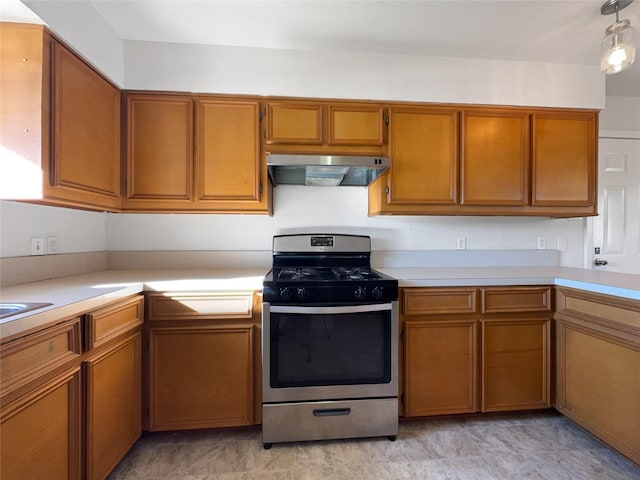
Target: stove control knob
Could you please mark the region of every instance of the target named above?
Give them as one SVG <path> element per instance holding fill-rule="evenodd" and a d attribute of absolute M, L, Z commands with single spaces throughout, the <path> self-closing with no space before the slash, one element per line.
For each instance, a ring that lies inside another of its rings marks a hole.
<path fill-rule="evenodd" d="M 364 299 L 366 296 L 366 288 L 362 287 L 357 287 L 354 293 L 354 294 L 357 299 Z"/>
<path fill-rule="evenodd" d="M 379 300 L 381 299 L 383 295 L 383 291 L 381 287 L 374 287 L 374 288 L 371 293 L 374 300 Z"/>
<path fill-rule="evenodd" d="M 301 301 L 307 300 L 309 295 L 308 296 L 308 291 L 303 287 L 301 287 L 297 289 L 298 299 Z"/>
<path fill-rule="evenodd" d="M 288 288 L 285 287 L 280 289 L 280 297 L 281 299 L 286 301 L 291 300 L 291 299 L 293 295 L 292 291 Z"/>

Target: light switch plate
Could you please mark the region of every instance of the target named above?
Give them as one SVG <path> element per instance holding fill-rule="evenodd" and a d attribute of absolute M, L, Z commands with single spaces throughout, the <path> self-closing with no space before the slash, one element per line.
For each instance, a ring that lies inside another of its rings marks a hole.
<path fill-rule="evenodd" d="M 456 246 L 457 250 L 466 250 L 466 237 L 457 237 L 457 241 Z"/>
<path fill-rule="evenodd" d="M 31 255 L 44 255 L 46 254 L 45 243 L 44 237 L 34 237 L 32 238 L 31 239 Z"/>

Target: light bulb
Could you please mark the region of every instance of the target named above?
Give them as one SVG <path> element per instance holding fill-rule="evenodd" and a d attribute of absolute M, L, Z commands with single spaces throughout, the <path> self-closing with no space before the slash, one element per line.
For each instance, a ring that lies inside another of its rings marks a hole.
<path fill-rule="evenodd" d="M 627 55 L 625 49 L 620 47 L 615 47 L 608 55 L 607 63 L 612 66 L 619 66 L 627 60 Z"/>

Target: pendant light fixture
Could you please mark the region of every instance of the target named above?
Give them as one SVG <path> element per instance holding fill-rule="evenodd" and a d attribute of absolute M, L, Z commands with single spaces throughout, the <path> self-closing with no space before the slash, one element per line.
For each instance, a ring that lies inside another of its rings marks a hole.
<path fill-rule="evenodd" d="M 619 11 L 631 4 L 633 0 L 607 0 L 601 7 L 601 15 L 616 14 L 616 21 L 606 29 L 605 36 L 601 44 L 601 70 L 607 74 L 614 74 L 624 70 L 631 66 L 635 59 L 635 52 L 636 52 L 634 31 L 628 19 L 619 20 L 618 15 Z"/>

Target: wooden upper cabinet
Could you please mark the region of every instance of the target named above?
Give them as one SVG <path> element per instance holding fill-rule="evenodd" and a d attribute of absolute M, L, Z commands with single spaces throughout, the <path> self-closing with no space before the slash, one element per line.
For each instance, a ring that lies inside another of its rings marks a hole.
<path fill-rule="evenodd" d="M 50 186 L 45 183 L 45 198 L 49 197 L 73 204 L 87 205 L 115 210 L 120 208 L 120 91 L 107 81 L 79 58 L 57 41 L 53 41 L 52 48 L 52 149 L 50 163 L 45 170 L 49 177 Z"/>
<path fill-rule="evenodd" d="M 124 208 L 144 204 L 149 201 L 161 201 L 166 207 L 170 204 L 178 205 L 192 201 L 193 181 L 193 102 L 191 98 L 184 96 L 132 94 L 127 96 L 127 160 L 126 197 L 123 203 Z"/>
<path fill-rule="evenodd" d="M 327 143 L 330 145 L 382 145 L 384 141 L 383 128 L 383 109 L 379 106 L 374 105 L 370 106 L 366 105 L 348 105 L 328 105 L 328 136 Z"/>
<path fill-rule="evenodd" d="M 528 204 L 529 184 L 529 114 L 525 112 L 493 110 L 467 111 L 462 113 L 461 188 L 461 205 L 524 205 Z"/>
<path fill-rule="evenodd" d="M 217 96 L 129 92 L 126 94 L 127 142 L 127 196 L 123 202 L 123 211 L 179 212 L 221 212 L 270 213 L 271 208 L 269 191 L 263 193 L 263 185 L 268 184 L 266 168 L 262 167 L 262 157 L 260 149 L 260 102 L 252 99 Z"/>
<path fill-rule="evenodd" d="M 319 145 L 323 143 L 323 105 L 318 103 L 290 103 L 268 102 L 266 115 L 267 121 L 266 144 L 306 144 Z"/>
<path fill-rule="evenodd" d="M 384 111 L 382 105 L 369 102 L 323 101 L 314 102 L 301 100 L 283 100 L 268 101 L 266 107 L 265 150 L 269 153 L 273 152 L 297 154 L 314 153 L 332 155 L 380 155 L 384 154 L 385 132 Z"/>
<path fill-rule="evenodd" d="M 196 155 L 197 201 L 202 202 L 259 202 L 261 185 L 260 127 L 260 104 L 256 101 L 233 101 L 199 99 L 196 103 L 197 118 L 196 145 Z"/>
<path fill-rule="evenodd" d="M 546 113 L 533 113 L 532 206 L 573 206 L 592 207 L 595 214 L 596 183 L 597 121 L 597 112 L 544 112 Z"/>
<path fill-rule="evenodd" d="M 457 156 L 458 150 L 457 146 L 458 130 L 457 124 L 458 110 L 443 108 L 398 108 L 390 108 L 389 143 L 389 150 L 392 163 L 388 178 L 388 204 L 426 205 L 430 204 L 455 204 L 457 200 L 458 166 Z"/>

